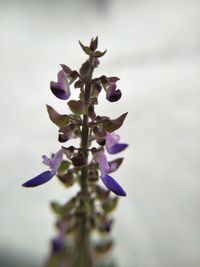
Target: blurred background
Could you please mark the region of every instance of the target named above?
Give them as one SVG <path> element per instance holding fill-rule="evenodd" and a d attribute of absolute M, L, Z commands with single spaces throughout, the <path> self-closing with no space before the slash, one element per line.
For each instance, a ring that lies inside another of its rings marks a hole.
<path fill-rule="evenodd" d="M 127 191 L 128 197 L 121 199 L 118 211 L 114 215 L 116 221 L 113 234 L 117 243 L 114 255 L 120 267 L 200 267 L 200 194 L 199 165 L 200 107 L 199 103 L 200 91 L 200 1 L 190 0 L 101 0 L 51 1 L 38 0 L 30 1 L 0 1 L 0 88 L 1 92 L 0 105 L 1 134 L 0 173 L 0 267 L 40 267 L 48 254 L 49 239 L 54 235 L 54 218 L 48 205 L 51 200 L 65 201 L 74 191 L 65 191 L 56 179 L 43 186 L 30 190 L 22 188 L 21 184 L 45 169 L 41 162 L 41 155 L 57 151 L 59 147 L 57 140 L 57 128 L 49 121 L 45 106 L 46 102 L 61 112 L 65 112 L 66 104 L 54 98 L 49 89 L 49 82 L 56 79 L 60 63 L 64 63 L 76 70 L 86 60 L 78 44 L 78 39 L 87 45 L 92 37 L 99 36 L 99 46 L 101 50 L 107 49 L 107 53 L 102 59 L 96 75 L 120 76 L 119 88 L 124 92 L 121 101 L 114 103 L 104 102 L 105 94 L 101 99 L 99 109 L 101 115 L 109 115 L 114 118 L 124 112 L 130 111 L 125 124 L 120 130 L 121 140 L 131 145 L 123 154 L 125 160 L 120 170 L 114 176 Z"/>

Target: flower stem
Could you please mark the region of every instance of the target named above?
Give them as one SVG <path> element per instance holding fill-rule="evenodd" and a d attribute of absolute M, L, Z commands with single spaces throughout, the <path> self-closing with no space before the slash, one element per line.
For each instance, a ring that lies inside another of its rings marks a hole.
<path fill-rule="evenodd" d="M 78 266 L 83 267 L 94 267 L 90 239 L 90 222 L 89 220 L 87 207 L 90 199 L 89 197 L 87 175 L 88 177 L 88 169 L 87 164 L 83 167 L 81 171 L 80 183 L 81 191 L 80 208 L 83 208 L 84 212 L 80 219 L 80 227 L 78 231 L 77 242 L 77 250 L 78 250 L 77 254 L 77 258 L 79 258 Z M 83 115 L 82 129 L 81 148 L 86 159 L 86 160 L 88 164 L 89 132 L 89 118 L 87 114 Z M 93 67 L 91 67 L 91 69 L 86 80 L 85 85 L 84 100 L 86 103 L 89 102 L 91 93 L 92 77 L 93 71 Z M 92 66 L 92 59 L 91 57 L 89 60 Z M 84 259 L 81 264 L 80 260 L 84 258 Z"/>
<path fill-rule="evenodd" d="M 88 149 L 89 131 L 89 126 L 88 119 L 89 121 L 88 115 L 85 114 L 83 117 L 82 132 L 82 134 L 81 147 L 84 152 L 84 155 L 87 161 L 88 158 Z M 88 190 L 87 185 L 87 166 L 82 169 L 81 180 L 81 190 L 83 194 L 87 194 Z M 84 100 L 87 101 L 90 99 L 91 85 L 91 80 L 92 72 L 86 83 L 85 87 L 85 91 Z"/>

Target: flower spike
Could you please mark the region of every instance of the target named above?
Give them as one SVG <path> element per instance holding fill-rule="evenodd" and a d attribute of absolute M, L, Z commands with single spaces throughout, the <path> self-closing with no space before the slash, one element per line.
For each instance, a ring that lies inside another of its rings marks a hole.
<path fill-rule="evenodd" d="M 116 132 L 123 124 L 127 114 L 126 112 L 114 119 L 106 115 L 100 116 L 97 109 L 100 93 L 104 92 L 105 101 L 115 102 L 121 99 L 122 91 L 118 87 L 118 82 L 120 79 L 116 76 L 111 76 L 101 75 L 94 78 L 94 72 L 107 50 L 99 50 L 98 45 L 98 37 L 91 39 L 90 45 L 84 45 L 79 41 L 80 45 L 87 57 L 78 69 L 71 68 L 64 64 L 61 64 L 55 80 L 50 82 L 50 90 L 55 97 L 62 100 L 68 100 L 64 103 L 69 112 L 62 114 L 49 105 L 46 106 L 49 118 L 58 128 L 58 141 L 62 143 L 69 142 L 69 146 L 65 146 L 49 157 L 45 155 L 42 156 L 42 162 L 46 166 L 42 172 L 22 184 L 22 186 L 27 188 L 36 187 L 46 183 L 56 176 L 63 186 L 67 188 L 76 183 L 80 190 L 70 199 L 60 204 L 56 201 L 51 202 L 50 206 L 55 214 L 57 219 L 55 224 L 57 232 L 51 240 L 51 249 L 49 258 L 45 265 L 49 267 L 52 266 L 97 266 L 100 262 L 99 254 L 108 252 L 112 248 L 113 242 L 110 235 L 113 224 L 112 213 L 116 207 L 120 196 L 125 197 L 126 193 L 119 183 L 112 177 L 112 173 L 116 171 L 121 165 L 123 161 L 123 156 L 108 160 L 105 152 L 112 154 L 116 154 L 126 149 L 128 144 L 120 142 L 120 137 Z M 103 235 L 99 240 L 94 240 L 92 235 L 94 230 Z M 75 98 L 69 100 L 73 88 L 76 92 Z M 75 138 L 79 140 L 77 144 L 70 143 Z"/>

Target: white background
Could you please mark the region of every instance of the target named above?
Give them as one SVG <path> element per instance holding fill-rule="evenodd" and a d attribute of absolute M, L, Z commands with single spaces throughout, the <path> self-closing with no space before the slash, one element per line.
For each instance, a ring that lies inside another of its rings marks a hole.
<path fill-rule="evenodd" d="M 115 75 L 121 78 L 119 85 L 123 93 L 121 101 L 114 103 L 107 103 L 103 94 L 98 109 L 101 115 L 110 115 L 113 119 L 124 112 L 130 111 L 125 123 L 120 130 L 121 140 L 130 144 L 129 149 L 122 153 L 125 158 L 124 164 L 114 176 L 127 191 L 128 197 L 121 199 L 118 211 L 114 214 L 116 221 L 114 233 L 117 241 L 115 256 L 123 267 L 200 267 L 200 212 L 199 149 L 200 123 L 199 119 L 200 107 L 199 103 L 200 93 L 200 2 L 195 0 L 155 1 L 151 0 L 137 1 L 120 0 L 112 1 L 80 1 L 0 1 L 0 119 L 1 123 L 0 156 L 0 267 L 7 267 L 6 260 L 19 262 L 21 267 L 26 260 L 41 264 L 48 254 L 48 243 L 54 232 L 53 224 L 54 218 L 48 206 L 50 200 L 66 201 L 74 190 L 65 191 L 56 179 L 41 187 L 28 190 L 19 185 L 45 169 L 41 162 L 41 155 L 57 151 L 59 147 L 57 140 L 57 128 L 49 121 L 45 108 L 46 102 L 61 112 L 68 112 L 65 103 L 55 98 L 49 90 L 49 82 L 55 79 L 61 62 L 78 69 L 85 58 L 78 45 L 78 39 L 87 44 L 92 36 L 99 36 L 99 49 L 108 49 L 107 55 L 103 57 L 97 74 Z"/>

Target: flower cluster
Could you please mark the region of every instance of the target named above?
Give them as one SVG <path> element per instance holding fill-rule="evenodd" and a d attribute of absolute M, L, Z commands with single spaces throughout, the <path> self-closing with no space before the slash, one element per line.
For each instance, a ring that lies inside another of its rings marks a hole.
<path fill-rule="evenodd" d="M 95 111 L 95 107 L 98 103 L 98 98 L 101 92 L 105 90 L 105 98 L 110 102 L 117 102 L 121 97 L 121 90 L 116 86 L 119 78 L 114 76 L 110 77 L 103 75 L 93 79 L 93 71 L 100 63 L 99 58 L 105 54 L 106 50 L 102 52 L 97 50 L 98 42 L 98 37 L 91 40 L 90 46 L 86 46 L 80 43 L 82 49 L 88 55 L 88 59 L 84 62 L 79 70 L 74 70 L 63 64 L 57 75 L 57 81 L 50 81 L 50 89 L 54 96 L 61 100 L 68 100 L 67 104 L 70 111 L 70 114 L 60 114 L 52 107 L 47 104 L 47 111 L 50 119 L 58 128 L 58 141 L 61 145 L 60 150 L 48 158 L 46 155 L 42 156 L 43 162 L 49 169 L 41 173 L 23 184 L 24 187 L 33 187 L 41 185 L 47 182 L 56 176 L 62 184 L 67 187 L 72 185 L 76 182 L 80 184 L 81 190 L 75 197 L 63 206 L 56 203 L 52 203 L 52 208 L 59 217 L 57 225 L 59 233 L 52 241 L 52 250 L 57 252 L 64 249 L 64 235 L 69 231 L 68 227 L 73 229 L 75 215 L 79 214 L 84 211 L 85 217 L 89 222 L 91 229 L 95 228 L 102 232 L 109 232 L 112 222 L 105 214 L 112 211 L 116 205 L 116 198 L 110 197 L 110 191 L 119 196 L 126 196 L 126 192 L 110 174 L 119 168 L 124 158 L 118 158 L 109 162 L 107 158 L 106 153 L 113 155 L 121 152 L 126 149 L 128 145 L 120 142 L 120 137 L 116 132 L 122 125 L 126 117 L 127 112 L 114 119 L 104 115 L 97 115 Z M 80 139 L 80 147 L 66 146 L 66 142 L 74 138 Z M 73 100 L 69 100 L 73 86 L 75 90 L 79 90 L 79 99 Z M 102 201 L 102 209 L 100 212 L 95 206 L 95 201 Z M 84 201 L 82 200 L 83 196 L 90 199 L 89 211 Z M 98 184 L 99 178 L 107 189 Z"/>

